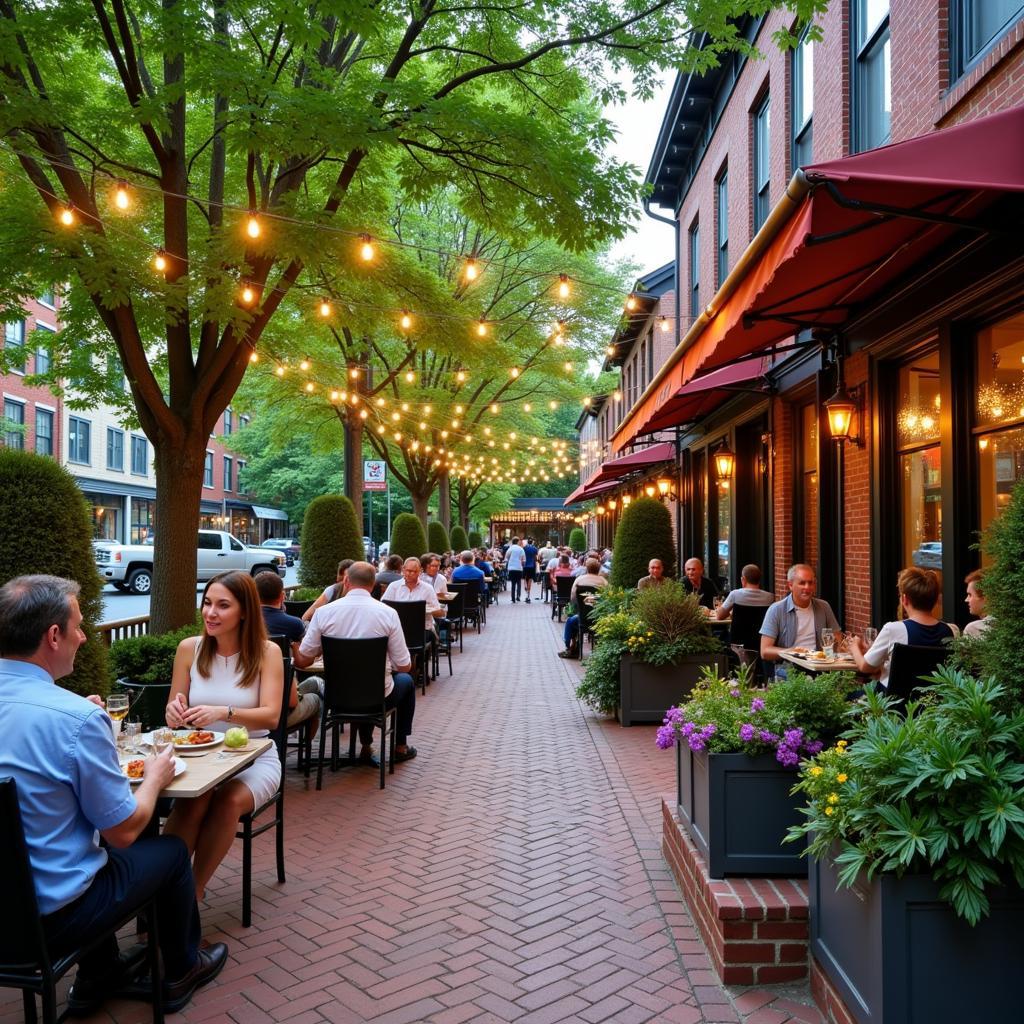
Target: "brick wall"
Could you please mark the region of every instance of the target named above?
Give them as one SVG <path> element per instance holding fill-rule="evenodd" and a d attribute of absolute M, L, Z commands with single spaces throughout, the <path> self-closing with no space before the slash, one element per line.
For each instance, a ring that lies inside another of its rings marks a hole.
<path fill-rule="evenodd" d="M 864 442 L 863 448 L 847 442 L 844 447 L 844 501 L 843 514 L 845 570 L 844 580 L 845 620 L 842 624 L 846 629 L 859 629 L 871 624 L 871 492 L 872 480 L 870 458 L 871 443 L 870 432 L 870 394 L 866 394 L 860 432 Z M 868 362 L 866 354 L 859 353 L 845 361 L 846 384 L 850 388 L 861 385 L 868 390 L 867 376 Z"/>
<path fill-rule="evenodd" d="M 837 990 L 821 968 L 817 961 L 812 954 L 811 961 L 811 990 L 814 1001 L 824 1017 L 827 1024 L 857 1024 L 856 1020 L 848 1009 Z"/>
<path fill-rule="evenodd" d="M 774 579 L 771 586 L 777 596 L 786 593 L 786 574 L 793 557 L 793 520 L 794 512 L 793 489 L 793 477 L 795 462 L 794 406 L 776 397 L 773 401 L 774 429 L 774 458 L 772 502 L 774 524 Z"/>

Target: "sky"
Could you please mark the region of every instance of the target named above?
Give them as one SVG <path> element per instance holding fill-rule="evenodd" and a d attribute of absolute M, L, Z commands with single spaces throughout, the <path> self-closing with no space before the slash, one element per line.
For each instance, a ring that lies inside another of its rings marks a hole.
<path fill-rule="evenodd" d="M 668 102 L 674 76 L 668 73 L 651 100 L 643 103 L 631 97 L 625 105 L 606 107 L 605 116 L 618 128 L 618 136 L 612 152 L 617 159 L 631 163 L 638 169 L 639 180 L 643 179 L 651 160 L 656 140 Z M 612 247 L 611 254 L 613 258 L 630 258 L 639 265 L 641 275 L 673 260 L 674 231 L 670 226 L 651 219 L 639 208 L 639 217 L 632 232 Z M 655 211 L 665 215 L 667 211 L 654 207 Z"/>

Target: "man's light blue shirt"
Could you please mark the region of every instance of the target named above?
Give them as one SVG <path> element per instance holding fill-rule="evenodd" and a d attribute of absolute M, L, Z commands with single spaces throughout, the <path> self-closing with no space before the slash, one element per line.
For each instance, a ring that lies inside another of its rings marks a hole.
<path fill-rule="evenodd" d="M 11 776 L 16 780 L 21 814 L 41 913 L 50 914 L 83 895 L 107 860 L 107 852 L 99 847 L 97 832 L 121 824 L 137 807 L 128 782 L 119 766 L 109 716 L 98 706 L 56 685 L 45 669 L 28 662 L 0 658 L 0 776 Z"/>

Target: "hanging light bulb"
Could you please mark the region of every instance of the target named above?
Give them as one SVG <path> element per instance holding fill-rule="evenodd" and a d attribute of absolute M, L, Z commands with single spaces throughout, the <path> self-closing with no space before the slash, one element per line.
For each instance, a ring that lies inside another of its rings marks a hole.
<path fill-rule="evenodd" d="M 456 379 L 458 383 L 463 383 L 466 379 L 466 375 L 465 371 L 459 370 L 456 374 Z"/>
<path fill-rule="evenodd" d="M 335 403 L 339 401 L 340 395 L 337 390 L 332 390 L 330 394 L 330 402 Z"/>
<path fill-rule="evenodd" d="M 282 364 L 278 364 L 275 369 L 276 376 L 283 377 L 285 373 L 285 368 Z"/>
<path fill-rule="evenodd" d="M 477 325 L 477 336 L 482 337 L 487 336 L 488 328 L 486 320 L 482 316 Z"/>
<path fill-rule="evenodd" d="M 76 218 L 76 214 L 74 204 L 69 204 L 66 206 L 62 207 L 58 216 L 61 224 L 68 227 L 74 225 Z"/>
<path fill-rule="evenodd" d="M 625 302 L 625 309 L 630 312 L 635 311 L 638 305 L 636 296 L 632 293 L 630 293 Z"/>
<path fill-rule="evenodd" d="M 358 368 L 351 368 L 349 371 L 349 375 L 351 379 L 358 379 L 360 372 Z"/>
<path fill-rule="evenodd" d="M 613 397 L 615 402 L 621 402 L 623 396 L 621 390 L 615 390 L 613 393 Z"/>
<path fill-rule="evenodd" d="M 307 382 L 305 386 L 305 391 L 308 393 L 312 393 L 314 390 L 314 384 L 311 382 Z"/>
<path fill-rule="evenodd" d="M 569 297 L 570 292 L 569 277 L 565 274 L 560 274 L 559 277 L 558 293 L 560 298 L 564 299 Z"/>
<path fill-rule="evenodd" d="M 555 411 L 558 407 L 558 402 L 552 399 L 549 403 L 549 409 Z"/>
<path fill-rule="evenodd" d="M 260 224 L 255 210 L 250 209 L 248 216 L 246 230 L 249 237 L 253 239 L 258 238 L 261 233 Z"/>
<path fill-rule="evenodd" d="M 532 406 L 530 402 L 525 402 L 523 408 L 526 413 L 530 413 L 532 410 Z"/>
<path fill-rule="evenodd" d="M 251 285 L 250 286 L 247 282 L 243 287 L 241 294 L 241 299 L 244 305 L 250 305 L 255 299 L 255 292 Z"/>
<path fill-rule="evenodd" d="M 467 281 L 475 281 L 479 275 L 479 268 L 475 258 L 467 258 L 464 269 L 464 274 Z"/>
<path fill-rule="evenodd" d="M 259 355 L 254 349 L 251 353 L 249 358 L 251 363 L 257 363 L 259 360 Z"/>
<path fill-rule="evenodd" d="M 401 417 L 399 412 L 395 412 L 391 414 L 391 418 L 393 422 L 399 422 Z"/>
<path fill-rule="evenodd" d="M 500 410 L 498 403 L 492 403 L 490 406 L 490 412 L 495 415 L 499 414 Z"/>
<path fill-rule="evenodd" d="M 322 317 L 326 318 L 331 315 L 332 309 L 328 300 L 325 298 L 321 300 L 319 307 L 319 312 Z"/>
<path fill-rule="evenodd" d="M 616 349 L 614 345 L 608 345 L 606 348 L 606 354 L 610 357 L 615 356 Z"/>
<path fill-rule="evenodd" d="M 510 371 L 511 377 L 516 380 L 520 375 L 520 371 L 518 367 L 512 367 Z"/>
<path fill-rule="evenodd" d="M 368 262 L 373 260 L 375 256 L 375 251 L 370 234 L 362 234 L 360 237 L 361 241 L 360 252 L 361 257 L 364 261 Z"/>
<path fill-rule="evenodd" d="M 300 370 L 304 371 L 308 371 L 310 367 L 310 362 L 308 357 L 304 357 L 300 363 Z"/>
<path fill-rule="evenodd" d="M 425 415 L 429 416 L 432 412 L 432 405 L 428 404 L 423 407 L 424 416 Z"/>
<path fill-rule="evenodd" d="M 407 310 L 403 310 L 400 320 L 400 325 L 403 330 L 409 330 L 412 325 L 412 320 L 411 316 Z"/>
<path fill-rule="evenodd" d="M 415 372 L 410 370 L 406 372 L 405 377 L 406 382 L 412 384 L 415 380 Z"/>
<path fill-rule="evenodd" d="M 360 411 L 359 415 L 362 420 L 366 420 L 368 417 L 368 412 L 365 408 Z"/>
<path fill-rule="evenodd" d="M 153 265 L 156 271 L 162 273 L 166 271 L 168 266 L 168 260 L 165 251 L 161 249 L 155 253 L 153 260 Z"/>
<path fill-rule="evenodd" d="M 127 210 L 130 205 L 130 198 L 127 183 L 123 180 L 119 180 L 115 187 L 115 196 L 114 201 L 118 209 L 123 210 Z"/>
<path fill-rule="evenodd" d="M 660 329 L 663 333 L 667 333 L 669 330 L 669 322 L 667 316 L 661 316 L 659 321 Z"/>
<path fill-rule="evenodd" d="M 379 407 L 383 407 L 386 405 L 386 401 L 384 397 L 381 396 L 376 399 L 376 405 Z"/>
<path fill-rule="evenodd" d="M 566 372 L 572 372 L 573 368 L 573 365 L 571 361 L 566 361 L 564 364 L 564 368 Z"/>

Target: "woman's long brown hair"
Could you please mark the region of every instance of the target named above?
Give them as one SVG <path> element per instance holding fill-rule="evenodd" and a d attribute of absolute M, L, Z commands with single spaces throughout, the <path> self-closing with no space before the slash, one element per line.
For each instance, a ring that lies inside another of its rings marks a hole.
<path fill-rule="evenodd" d="M 239 657 L 240 678 L 237 685 L 248 688 L 259 676 L 268 636 L 261 609 L 258 592 L 254 581 L 249 574 L 241 571 L 228 571 L 218 574 L 209 580 L 203 592 L 203 603 L 211 586 L 218 583 L 224 586 L 239 603 L 241 610 L 239 629 L 240 646 Z M 208 679 L 217 645 L 216 639 L 207 635 L 204 623 L 197 663 L 197 667 L 201 675 Z"/>

